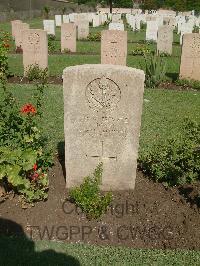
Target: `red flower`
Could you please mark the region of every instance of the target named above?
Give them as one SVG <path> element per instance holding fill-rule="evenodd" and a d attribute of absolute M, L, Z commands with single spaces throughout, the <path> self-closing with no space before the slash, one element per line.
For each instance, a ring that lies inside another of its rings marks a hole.
<path fill-rule="evenodd" d="M 37 164 L 34 164 L 33 169 L 35 172 L 37 169 Z"/>
<path fill-rule="evenodd" d="M 31 104 L 26 104 L 21 108 L 21 112 L 23 113 L 30 114 L 30 113 L 35 114 L 36 112 L 36 108 Z"/>
<path fill-rule="evenodd" d="M 31 179 L 34 181 L 36 181 L 38 179 L 39 175 L 38 173 L 33 173 L 35 174 L 31 175 Z"/>

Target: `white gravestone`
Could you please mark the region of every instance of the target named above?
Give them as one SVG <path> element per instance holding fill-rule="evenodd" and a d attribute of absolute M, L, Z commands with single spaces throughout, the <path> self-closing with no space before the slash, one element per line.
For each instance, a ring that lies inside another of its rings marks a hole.
<path fill-rule="evenodd" d="M 64 70 L 63 75 L 64 109 L 65 149 L 66 183 L 67 189 L 81 184 L 84 178 L 94 171 L 99 163 L 103 162 L 103 173 L 101 183 L 101 190 L 125 190 L 134 189 L 135 185 L 141 119 L 143 100 L 144 82 L 145 76 L 143 71 L 123 66 L 105 65 L 78 65 L 80 66 L 69 67 Z"/>

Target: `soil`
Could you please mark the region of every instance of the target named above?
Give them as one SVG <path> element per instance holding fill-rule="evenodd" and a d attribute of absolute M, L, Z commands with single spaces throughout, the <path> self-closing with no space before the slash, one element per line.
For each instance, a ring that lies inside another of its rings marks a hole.
<path fill-rule="evenodd" d="M 112 204 L 108 209 L 101 219 L 89 221 L 84 214 L 71 203 L 66 200 L 68 194 L 65 188 L 65 181 L 63 171 L 63 158 L 56 158 L 54 167 L 49 172 L 50 181 L 49 196 L 48 201 L 36 203 L 34 207 L 23 209 L 18 196 L 12 197 L 0 203 L 0 235 L 17 235 L 22 234 L 34 240 L 41 239 L 62 241 L 70 243 L 84 243 L 102 245 L 126 246 L 134 248 L 183 249 L 193 249 L 198 250 L 200 247 L 200 202 L 197 196 L 200 189 L 200 184 L 198 183 L 193 186 L 176 187 L 166 189 L 162 184 L 156 183 L 146 177 L 139 170 L 137 174 L 135 191 L 127 191 L 115 192 Z"/>
<path fill-rule="evenodd" d="M 184 85 L 180 85 L 176 84 L 173 82 L 162 82 L 162 84 L 161 82 L 157 88 L 158 89 L 174 90 L 177 91 L 188 91 L 199 92 L 200 90 L 195 89 L 190 86 L 186 84 Z"/>
<path fill-rule="evenodd" d="M 172 82 L 163 82 L 156 88 L 159 89 L 181 91 L 188 91 L 199 92 L 200 90 L 197 90 L 187 85 L 178 85 Z M 8 82 L 14 84 L 34 84 L 34 81 L 29 81 L 28 78 L 24 77 L 16 76 L 12 76 L 8 78 Z M 48 84 L 62 85 L 63 83 L 62 77 L 52 76 L 51 75 L 48 79 Z"/>

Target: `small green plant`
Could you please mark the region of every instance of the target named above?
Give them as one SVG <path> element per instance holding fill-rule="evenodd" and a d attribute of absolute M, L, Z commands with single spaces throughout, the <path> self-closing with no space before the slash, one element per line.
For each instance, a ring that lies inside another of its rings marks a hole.
<path fill-rule="evenodd" d="M 30 65 L 28 69 L 26 71 L 26 75 L 29 81 L 37 81 L 41 82 L 43 80 L 47 81 L 48 74 L 48 70 L 47 68 L 45 69 L 39 68 L 41 67 L 37 64 L 33 65 Z"/>
<path fill-rule="evenodd" d="M 159 53 L 160 57 L 170 57 L 171 55 L 166 52 L 163 52 Z"/>
<path fill-rule="evenodd" d="M 194 80 L 193 80 L 177 79 L 175 82 L 177 85 L 182 86 L 187 88 L 188 87 L 192 88 L 196 90 L 200 90 L 200 81 Z"/>
<path fill-rule="evenodd" d="M 56 43 L 55 45 L 56 36 L 54 35 L 48 35 L 48 48 L 49 52 L 51 52 L 52 53 L 56 51 Z"/>
<path fill-rule="evenodd" d="M 94 33 L 89 33 L 89 35 L 87 39 L 90 41 L 100 41 L 101 39 L 101 32 L 98 32 Z"/>
<path fill-rule="evenodd" d="M 70 53 L 70 49 L 66 48 L 61 52 L 66 54 Z"/>
<path fill-rule="evenodd" d="M 157 86 L 164 80 L 166 72 L 166 63 L 159 57 L 161 56 L 152 55 L 151 54 L 150 59 L 146 57 L 145 59 L 146 71 L 146 76 L 145 83 L 146 87 L 150 88 L 154 88 Z"/>
<path fill-rule="evenodd" d="M 104 195 L 101 195 L 100 191 L 100 187 L 103 169 L 102 167 L 102 163 L 97 166 L 92 176 L 90 176 L 86 177 L 80 187 L 76 187 L 70 190 L 69 194 L 70 198 L 77 206 L 81 208 L 88 218 L 89 219 L 96 219 L 100 218 L 102 214 L 106 212 L 107 208 L 110 204 L 112 200 L 112 194 L 113 193 L 109 192 Z"/>
<path fill-rule="evenodd" d="M 199 27 L 195 25 L 193 28 L 193 31 L 191 32 L 195 33 L 199 33 Z"/>
<path fill-rule="evenodd" d="M 156 181 L 162 182 L 167 186 L 182 185 L 186 183 L 191 183 L 195 181 L 200 178 L 200 124 L 197 123 L 188 119 L 186 119 L 183 126 L 178 135 L 169 138 L 161 142 L 157 145 L 150 151 L 141 154 L 139 158 L 139 165 L 143 172 L 149 176 Z"/>
<path fill-rule="evenodd" d="M 151 50 L 144 45 L 140 45 L 136 46 L 132 51 L 132 55 L 135 55 L 133 56 L 138 55 L 147 55 L 151 53 Z"/>
<path fill-rule="evenodd" d="M 44 6 L 43 10 L 45 19 L 49 19 L 50 9 L 50 7 L 46 6 Z"/>

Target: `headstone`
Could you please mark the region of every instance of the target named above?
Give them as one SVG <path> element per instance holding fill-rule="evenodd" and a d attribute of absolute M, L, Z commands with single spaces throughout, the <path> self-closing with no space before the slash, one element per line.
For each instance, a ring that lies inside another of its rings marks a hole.
<path fill-rule="evenodd" d="M 87 21 L 79 21 L 78 24 L 78 40 L 84 39 L 88 39 L 87 38 L 89 34 L 89 21 L 85 20 Z"/>
<path fill-rule="evenodd" d="M 135 24 L 136 30 L 140 30 L 141 25 L 141 21 L 140 17 L 136 17 Z"/>
<path fill-rule="evenodd" d="M 23 22 L 20 20 L 13 20 L 15 21 L 11 21 L 12 35 L 12 36 L 15 40 L 15 36 L 16 34 L 17 28 L 16 24 L 19 24 Z"/>
<path fill-rule="evenodd" d="M 60 27 L 62 24 L 62 16 L 60 15 L 55 15 L 55 23 L 57 27 Z"/>
<path fill-rule="evenodd" d="M 85 177 L 92 173 L 99 163 L 103 162 L 103 173 L 101 183 L 101 190 L 127 190 L 134 189 L 135 185 L 141 119 L 143 100 L 144 82 L 145 76 L 143 71 L 132 68 L 122 66 L 98 65 L 81 65 L 66 68 L 63 73 L 64 112 L 65 150 L 66 182 L 66 187 L 69 188 L 80 185 Z"/>
<path fill-rule="evenodd" d="M 46 33 L 49 35 L 55 35 L 55 21 L 53 20 L 43 20 L 43 22 L 44 30 L 48 32 Z"/>
<path fill-rule="evenodd" d="M 183 35 L 187 33 L 192 33 L 193 29 L 193 24 L 188 22 L 187 23 L 183 23 L 181 27 L 181 30 L 180 43 L 182 46 Z"/>
<path fill-rule="evenodd" d="M 119 30 L 124 31 L 124 24 L 120 23 L 110 23 L 109 26 L 109 30 Z"/>
<path fill-rule="evenodd" d="M 20 48 L 19 47 L 23 49 L 23 34 L 24 30 L 30 29 L 29 28 L 29 24 L 25 23 L 20 23 L 16 24 L 15 40 L 15 42 L 16 48 Z"/>
<path fill-rule="evenodd" d="M 169 26 L 165 25 L 158 28 L 158 32 L 157 47 L 157 53 L 166 53 L 170 55 L 172 54 L 172 50 L 173 36 L 173 28 Z"/>
<path fill-rule="evenodd" d="M 200 34 L 198 33 L 194 33 L 190 34 L 185 34 L 183 37 L 183 42 L 181 59 L 180 74 L 180 78 L 183 79 L 196 80 L 200 81 Z"/>
<path fill-rule="evenodd" d="M 105 64 L 122 65 L 126 65 L 127 53 L 127 32 L 125 31 L 107 30 L 105 30 L 101 32 L 101 64 Z"/>
<path fill-rule="evenodd" d="M 76 52 L 76 27 L 74 23 L 63 23 L 61 27 L 61 51 L 64 52 L 65 50 L 69 50 L 71 52 Z"/>
<path fill-rule="evenodd" d="M 98 27 L 100 24 L 100 18 L 98 14 L 95 14 L 93 17 L 93 27 Z"/>
<path fill-rule="evenodd" d="M 112 22 L 115 23 L 119 22 L 121 19 L 121 14 L 113 14 L 112 17 Z"/>
<path fill-rule="evenodd" d="M 146 37 L 146 40 L 149 41 L 157 41 L 157 36 L 158 26 L 157 21 L 151 20 L 152 21 L 147 21 Z"/>
<path fill-rule="evenodd" d="M 48 43 L 47 32 L 43 30 L 39 29 L 28 29 L 30 30 L 25 30 L 23 36 L 23 58 L 24 72 L 25 76 L 28 69 L 31 65 L 37 65 L 41 68 L 43 69 L 48 68 Z"/>
<path fill-rule="evenodd" d="M 69 23 L 70 22 L 69 17 L 69 15 L 63 15 L 63 23 Z"/>
<path fill-rule="evenodd" d="M 75 21 L 75 19 L 76 13 L 73 13 L 69 14 L 69 16 L 70 22 L 74 23 Z"/>

